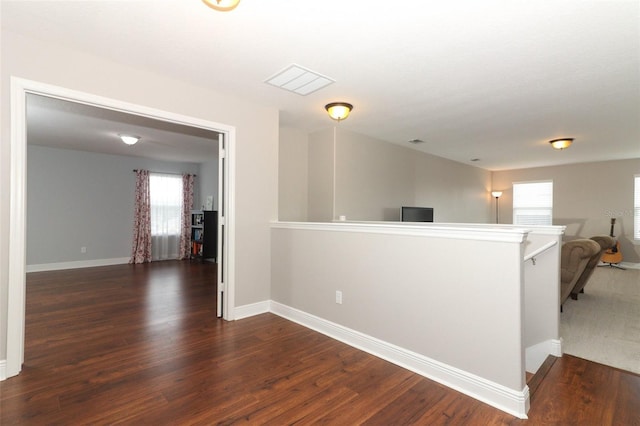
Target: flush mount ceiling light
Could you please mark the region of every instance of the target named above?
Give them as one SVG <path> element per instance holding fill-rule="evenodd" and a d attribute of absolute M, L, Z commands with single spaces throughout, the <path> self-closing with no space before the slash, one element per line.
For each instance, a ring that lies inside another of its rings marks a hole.
<path fill-rule="evenodd" d="M 344 102 L 334 102 L 326 105 L 325 108 L 331 118 L 338 121 L 342 121 L 348 117 L 353 107 L 351 104 Z"/>
<path fill-rule="evenodd" d="M 556 139 L 549 141 L 549 142 L 554 149 L 560 150 L 568 148 L 572 143 L 574 139 L 572 138 L 564 138 L 560 139 Z"/>
<path fill-rule="evenodd" d="M 126 144 L 129 145 L 133 145 L 137 143 L 140 139 L 141 138 L 137 136 L 127 135 L 120 135 L 121 140 Z"/>
<path fill-rule="evenodd" d="M 240 1 L 241 0 L 203 0 L 204 3 L 209 7 L 215 10 L 222 11 L 230 11 L 236 8 Z"/>

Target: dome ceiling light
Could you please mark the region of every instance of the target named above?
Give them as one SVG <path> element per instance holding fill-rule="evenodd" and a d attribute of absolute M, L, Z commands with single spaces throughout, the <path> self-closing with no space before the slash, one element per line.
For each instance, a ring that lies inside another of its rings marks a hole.
<path fill-rule="evenodd" d="M 213 9 L 219 11 L 230 11 L 236 8 L 240 1 L 241 0 L 203 0 L 204 4 Z"/>
<path fill-rule="evenodd" d="M 325 108 L 331 118 L 337 121 L 342 121 L 348 117 L 353 108 L 351 104 L 344 102 L 334 102 L 326 105 Z"/>
<path fill-rule="evenodd" d="M 555 139 L 550 141 L 549 142 L 554 149 L 561 150 L 568 148 L 572 144 L 574 139 L 572 138 L 563 138 L 559 139 Z"/>
<path fill-rule="evenodd" d="M 140 139 L 140 137 L 138 136 L 126 135 L 122 134 L 124 135 L 119 135 L 122 141 L 123 142 L 128 145 L 133 145 L 137 143 Z"/>

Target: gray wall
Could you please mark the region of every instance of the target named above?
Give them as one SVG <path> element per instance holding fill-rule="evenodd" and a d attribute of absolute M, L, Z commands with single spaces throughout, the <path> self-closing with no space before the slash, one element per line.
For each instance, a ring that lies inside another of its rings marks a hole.
<path fill-rule="evenodd" d="M 566 225 L 565 239 L 586 238 L 596 235 L 608 235 L 610 231 L 610 219 L 615 216 L 616 222 L 614 233 L 619 239 L 624 262 L 640 263 L 640 241 L 633 243 L 633 195 L 634 175 L 640 174 L 640 159 L 623 160 L 576 164 L 561 166 L 545 167 L 494 172 L 492 177 L 494 189 L 504 191 L 499 201 L 501 223 L 512 223 L 512 183 L 517 182 L 543 180 L 552 180 L 554 188 L 553 211 L 553 225 Z"/>
<path fill-rule="evenodd" d="M 335 182 L 335 212 L 337 216 L 344 215 L 349 220 L 379 221 L 384 220 L 399 220 L 401 205 L 415 205 L 415 163 L 413 159 L 415 151 L 336 127 L 336 154 L 335 161 L 336 167 Z"/>
<path fill-rule="evenodd" d="M 308 215 L 307 220 L 314 222 L 331 221 L 334 217 L 334 178 L 335 174 L 334 153 L 334 129 L 326 129 L 321 131 L 315 132 L 309 135 L 308 160 Z M 280 161 L 288 161 L 283 158 Z"/>
<path fill-rule="evenodd" d="M 420 153 L 413 153 L 415 164 L 416 173 L 415 182 L 415 205 L 420 206 L 434 207 L 434 221 L 452 223 L 491 223 L 495 221 L 491 208 L 490 186 L 491 182 L 491 172 L 483 169 L 467 165 L 439 157 Z"/>
<path fill-rule="evenodd" d="M 518 363 L 522 357 L 522 261 L 524 246 L 517 237 L 510 241 L 494 239 L 486 229 L 470 238 L 461 237 L 465 232 L 481 230 L 483 228 L 461 229 L 454 237 L 435 225 L 429 229 L 430 234 L 401 235 L 377 226 L 361 228 L 357 225 L 341 224 L 318 225 L 310 224 L 299 228 L 274 227 L 272 231 L 272 300 L 289 307 L 395 345 L 519 391 L 524 387 L 524 371 Z M 343 292 L 343 304 L 335 303 L 335 290 Z M 495 258 L 503 259 L 498 269 L 495 265 Z M 347 232 L 340 231 L 340 226 L 350 227 Z M 473 351 L 468 350 L 471 342 L 475 343 Z"/>
<path fill-rule="evenodd" d="M 135 181 L 134 169 L 145 169 L 156 172 L 200 174 L 199 164 L 189 163 L 176 163 L 123 156 L 110 155 L 29 145 L 27 159 L 27 265 L 32 265 L 62 262 L 121 258 L 130 256 L 133 224 Z M 87 247 L 86 253 L 81 253 L 80 247 Z"/>
<path fill-rule="evenodd" d="M 280 135 L 280 220 L 329 221 L 345 215 L 347 220 L 363 221 L 396 221 L 400 219 L 400 207 L 404 205 L 433 207 L 436 221 L 449 222 L 485 223 L 493 220 L 490 194 L 491 172 L 403 147 L 336 127 L 311 133 L 306 140 L 305 135 L 289 132 Z M 308 199 L 308 212 L 306 218 L 300 213 L 299 204 L 303 199 Z M 300 188 L 299 182 L 307 179 L 308 185 L 307 190 Z M 308 155 L 305 161 L 303 147 L 308 142 Z M 296 214 L 290 213 L 297 209 Z"/>
<path fill-rule="evenodd" d="M 204 208 L 207 196 L 213 196 L 213 210 L 217 210 L 219 201 L 218 190 L 218 158 L 216 157 L 199 165 L 199 170 L 197 179 L 196 179 L 198 191 L 194 191 L 194 208 Z M 198 197 L 197 198 L 195 192 L 197 192 Z"/>
<path fill-rule="evenodd" d="M 11 203 L 11 138 L 10 77 L 14 76 L 64 88 L 133 104 L 181 116 L 186 116 L 231 126 L 234 130 L 235 144 L 231 153 L 232 165 L 231 172 L 235 181 L 233 197 L 235 212 L 230 219 L 235 260 L 230 266 L 229 276 L 235 289 L 235 305 L 240 306 L 270 299 L 270 223 L 277 218 L 278 200 L 278 110 L 218 92 L 206 86 L 206 80 L 196 84 L 171 78 L 162 68 L 146 70 L 128 66 L 100 57 L 97 51 L 83 52 L 50 41 L 20 36 L 2 29 L 0 56 L 1 71 L 0 194 L 0 361 L 6 358 L 6 341 L 9 312 L 7 301 L 9 285 L 10 244 L 9 238 Z"/>
<path fill-rule="evenodd" d="M 279 161 L 279 221 L 306 221 L 308 216 L 308 159 L 309 145 L 307 133 L 297 129 L 285 127 L 280 127 Z"/>
<path fill-rule="evenodd" d="M 288 132 L 286 141 L 280 136 L 280 201 L 281 212 L 291 208 L 297 190 L 299 200 L 308 199 L 308 221 L 332 221 L 342 214 L 349 220 L 399 220 L 399 207 L 403 205 L 434 206 L 435 221 L 455 223 L 495 223 L 495 201 L 489 193 L 493 190 L 504 191 L 499 203 L 500 223 L 512 224 L 512 182 L 544 180 L 554 180 L 554 224 L 567 226 L 565 240 L 604 234 L 609 234 L 611 217 L 616 217 L 615 234 L 620 242 L 625 262 L 640 263 L 640 241 L 633 241 L 633 185 L 634 175 L 640 174 L 640 159 L 621 160 L 492 172 L 398 146 L 339 128 L 316 131 L 308 136 Z M 281 220 L 305 220 L 301 214 L 280 216 Z M 307 192 L 299 188 L 299 182 L 307 178 L 308 182 Z M 296 170 L 287 174 L 287 181 L 283 180 L 282 170 Z M 303 147 L 308 142 L 308 157 L 304 158 Z M 283 197 L 283 187 L 287 192 L 287 198 Z"/>

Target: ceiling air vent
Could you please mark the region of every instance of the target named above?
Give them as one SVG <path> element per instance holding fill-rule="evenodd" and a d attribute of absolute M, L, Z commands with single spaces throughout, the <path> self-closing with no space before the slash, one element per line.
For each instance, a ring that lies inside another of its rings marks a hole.
<path fill-rule="evenodd" d="M 304 96 L 314 92 L 336 81 L 335 80 L 295 64 L 292 64 L 264 81 L 272 85 L 298 94 Z"/>

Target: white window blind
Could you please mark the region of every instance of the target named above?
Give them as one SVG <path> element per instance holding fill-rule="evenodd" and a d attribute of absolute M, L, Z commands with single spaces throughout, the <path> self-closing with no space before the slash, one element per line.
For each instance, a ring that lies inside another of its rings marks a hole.
<path fill-rule="evenodd" d="M 517 225 L 552 225 L 553 191 L 553 181 L 543 181 L 539 182 L 513 183 L 513 223 Z"/>
<path fill-rule="evenodd" d="M 636 175 L 634 179 L 634 240 L 640 240 L 640 175 Z"/>

